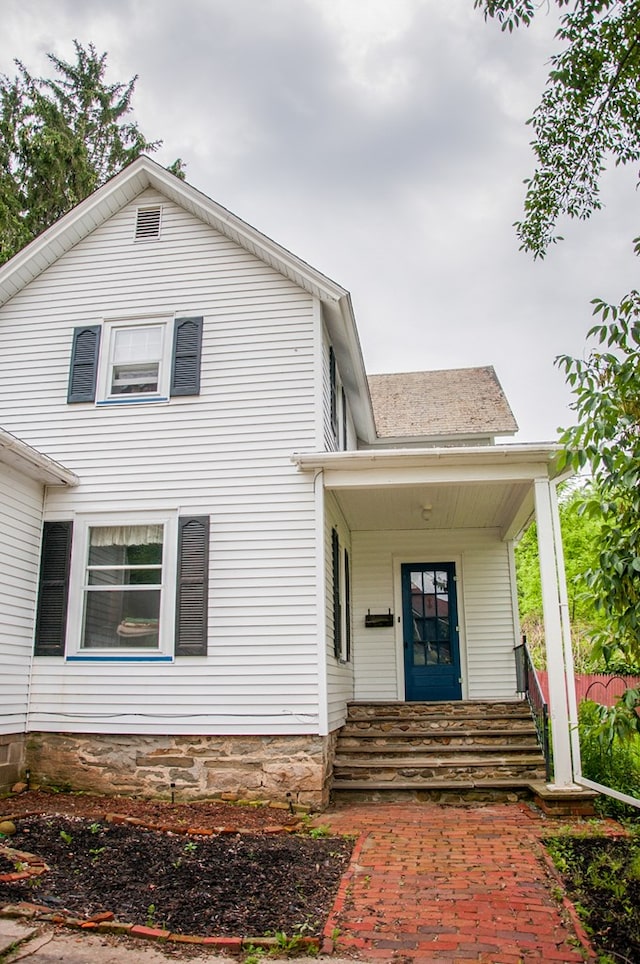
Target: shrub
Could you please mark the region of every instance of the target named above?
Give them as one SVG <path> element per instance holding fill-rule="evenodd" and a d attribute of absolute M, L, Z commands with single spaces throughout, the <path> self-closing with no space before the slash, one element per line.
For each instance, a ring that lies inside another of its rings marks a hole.
<path fill-rule="evenodd" d="M 635 692 L 629 690 L 614 707 L 608 708 L 589 700 L 583 701 L 579 708 L 579 728 L 583 775 L 589 779 L 631 796 L 640 798 L 640 723 L 633 702 L 627 695 Z M 597 809 L 604 815 L 640 820 L 640 810 L 610 797 L 601 796 L 596 803 Z"/>

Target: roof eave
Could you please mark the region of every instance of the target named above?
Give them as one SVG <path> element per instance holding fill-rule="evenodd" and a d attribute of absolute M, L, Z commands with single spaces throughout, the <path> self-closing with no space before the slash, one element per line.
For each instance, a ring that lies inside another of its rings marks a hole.
<path fill-rule="evenodd" d="M 150 187 L 161 193 L 282 274 L 322 303 L 327 324 L 338 355 L 338 361 L 358 436 L 368 441 L 375 439 L 375 430 L 364 363 L 349 292 L 298 257 L 145 155 L 138 158 L 31 242 L 0 269 L 0 307 L 107 219 Z"/>
<path fill-rule="evenodd" d="M 519 429 L 510 430 L 501 429 L 497 430 L 490 430 L 480 433 L 459 433 L 449 435 L 405 436 L 384 436 L 378 435 L 371 444 L 372 448 L 396 447 L 426 445 L 438 448 L 448 448 L 455 447 L 460 443 L 471 443 L 470 448 L 475 443 L 480 446 L 494 445 L 495 437 L 513 437 Z"/>
<path fill-rule="evenodd" d="M 491 446 L 469 446 L 414 449 L 364 449 L 355 451 L 337 452 L 293 453 L 292 461 L 300 471 L 314 471 L 320 469 L 339 469 L 345 471 L 357 471 L 375 467 L 387 467 L 402 468 L 433 463 L 443 465 L 519 463 L 536 463 L 548 465 L 548 478 L 561 481 L 573 473 L 557 469 L 558 457 L 563 448 L 558 444 L 541 442 L 497 445 Z"/>
<path fill-rule="evenodd" d="M 153 187 L 276 269 L 308 292 L 331 305 L 348 296 L 346 290 L 293 254 L 143 154 L 32 241 L 0 269 L 0 306 L 117 211 L 149 187 Z"/>
<path fill-rule="evenodd" d="M 0 462 L 15 468 L 23 474 L 46 485 L 60 485 L 75 486 L 79 484 L 80 480 L 74 473 L 60 464 L 32 447 L 4 429 L 0 429 Z"/>

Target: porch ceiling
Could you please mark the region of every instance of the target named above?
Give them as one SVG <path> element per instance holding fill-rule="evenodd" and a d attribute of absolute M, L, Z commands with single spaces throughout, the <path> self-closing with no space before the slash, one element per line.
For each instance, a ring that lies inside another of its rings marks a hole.
<path fill-rule="evenodd" d="M 549 482 L 560 477 L 557 458 L 560 447 L 550 443 L 525 443 L 512 445 L 382 450 L 365 449 L 345 452 L 300 453 L 291 456 L 299 471 L 321 474 L 325 491 L 333 492 L 351 530 L 428 530 L 486 528 L 498 529 L 504 540 L 515 538 L 533 517 L 535 509 L 534 489 L 537 481 Z"/>
<path fill-rule="evenodd" d="M 513 538 L 531 517 L 534 509 L 532 482 L 477 483 L 459 484 L 426 484 L 400 487 L 352 488 L 332 491 L 351 530 L 437 530 L 441 529 L 490 528 L 499 529 L 503 538 Z"/>

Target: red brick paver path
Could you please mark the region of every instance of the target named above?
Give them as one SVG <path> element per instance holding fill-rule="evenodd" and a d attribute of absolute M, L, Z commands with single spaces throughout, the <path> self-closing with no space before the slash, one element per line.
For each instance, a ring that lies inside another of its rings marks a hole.
<path fill-rule="evenodd" d="M 388 804 L 372 803 L 345 807 L 323 814 L 321 822 L 338 832 L 360 834 L 349 870 L 343 881 L 325 932 L 328 945 L 336 934 L 338 952 L 358 951 L 367 961 L 377 959 L 397 962 L 485 962 L 489 964 L 520 964 L 532 962 L 581 962 L 596 959 L 583 933 L 576 940 L 576 921 L 572 922 L 563 905 L 551 892 L 557 883 L 544 860 L 540 836 L 553 833 L 561 822 L 544 817 L 523 804 L 498 804 L 485 807 L 461 808 L 428 803 Z"/>

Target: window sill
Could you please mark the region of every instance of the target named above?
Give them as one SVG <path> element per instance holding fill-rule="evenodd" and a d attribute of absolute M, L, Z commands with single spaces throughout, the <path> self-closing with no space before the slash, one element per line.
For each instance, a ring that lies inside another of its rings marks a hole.
<path fill-rule="evenodd" d="M 71 655 L 66 657 L 66 662 L 165 662 L 173 662 L 173 657 L 160 654 L 155 655 L 135 654 L 121 655 L 101 654 L 99 655 Z"/>
<path fill-rule="evenodd" d="M 147 398 L 140 397 L 134 398 L 108 399 L 100 400 L 96 402 L 96 406 L 124 405 L 141 404 L 146 404 L 169 403 L 169 397 L 165 396 L 151 396 Z"/>

